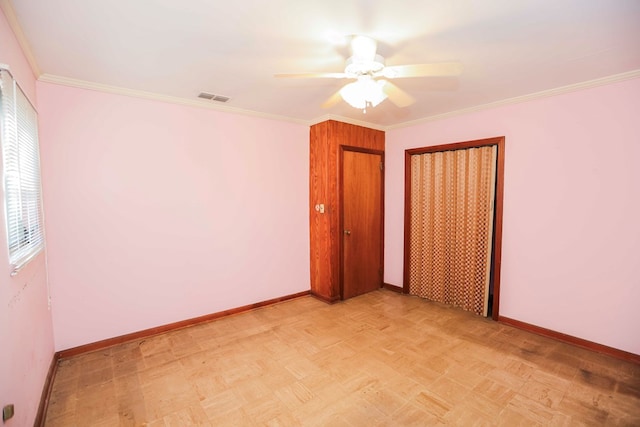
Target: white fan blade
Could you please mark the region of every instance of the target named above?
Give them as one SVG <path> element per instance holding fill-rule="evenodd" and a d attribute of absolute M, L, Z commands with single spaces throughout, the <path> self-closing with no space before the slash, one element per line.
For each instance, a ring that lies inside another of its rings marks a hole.
<path fill-rule="evenodd" d="M 427 77 L 454 76 L 460 75 L 462 71 L 462 67 L 460 63 L 456 62 L 448 62 L 444 63 L 420 64 L 409 65 L 387 66 L 382 71 L 382 75 L 387 78 Z"/>
<path fill-rule="evenodd" d="M 383 89 L 384 92 L 392 103 L 401 108 L 408 106 L 415 103 L 415 99 L 407 93 L 394 84 L 386 80 Z"/>
<path fill-rule="evenodd" d="M 325 109 L 330 108 L 334 106 L 339 103 L 342 99 L 342 98 L 340 94 L 340 90 L 338 90 L 325 101 L 321 106 L 321 107 Z"/>
<path fill-rule="evenodd" d="M 277 78 L 347 78 L 347 75 L 344 73 L 288 73 L 290 74 L 284 73 L 273 75 Z"/>

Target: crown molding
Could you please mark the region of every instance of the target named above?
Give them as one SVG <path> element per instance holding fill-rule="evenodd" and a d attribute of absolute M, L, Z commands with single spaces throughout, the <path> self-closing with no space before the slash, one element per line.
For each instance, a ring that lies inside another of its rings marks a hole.
<path fill-rule="evenodd" d="M 226 106 L 212 104 L 211 101 L 184 98 L 102 84 L 76 79 L 47 74 L 40 75 L 38 81 L 62 85 L 78 88 L 122 95 L 182 105 L 197 107 L 267 119 L 294 123 L 309 126 L 329 120 L 334 120 L 378 130 L 385 131 L 413 126 L 434 121 L 485 110 L 507 105 L 520 103 L 604 85 L 640 77 L 640 69 L 618 74 L 543 91 L 511 98 L 423 118 L 394 125 L 385 126 L 333 114 L 327 114 L 311 120 L 296 119 L 289 117 L 264 113 Z M 0 2 L 5 2 L 10 0 L 0 0 Z"/>
<path fill-rule="evenodd" d="M 338 115 L 329 114 L 310 120 L 296 119 L 289 117 L 258 112 L 226 106 L 212 104 L 212 101 L 194 99 L 190 99 L 172 96 L 103 84 L 77 79 L 59 76 L 45 73 L 37 79 L 42 82 L 121 95 L 152 100 L 196 107 L 211 109 L 220 111 L 257 117 L 274 120 L 290 122 L 309 126 L 329 120 L 334 120 L 355 125 L 384 131 L 386 127 L 372 123 L 349 118 Z"/>
<path fill-rule="evenodd" d="M 36 79 L 40 77 L 42 73 L 38 65 L 29 43 L 28 42 L 20 24 L 18 20 L 11 0 L 0 0 L 0 6 L 7 20 L 9 25 L 13 32 Z"/>
<path fill-rule="evenodd" d="M 453 117 L 507 105 L 520 103 L 558 95 L 623 81 L 640 77 L 640 69 L 596 79 L 582 82 L 525 95 L 511 98 L 467 108 L 423 118 L 385 127 L 385 130 L 391 130 L 401 128 L 409 127 L 429 122 Z"/>
<path fill-rule="evenodd" d="M 77 79 L 48 74 L 42 74 L 37 80 L 41 82 L 54 84 L 120 95 L 182 105 L 208 109 L 224 112 L 250 116 L 267 119 L 288 122 L 310 126 L 310 121 L 306 120 L 296 119 L 289 117 L 259 112 L 232 107 L 219 105 L 215 105 L 210 101 L 206 100 L 190 99 L 173 96 L 138 90 L 96 83 Z"/>

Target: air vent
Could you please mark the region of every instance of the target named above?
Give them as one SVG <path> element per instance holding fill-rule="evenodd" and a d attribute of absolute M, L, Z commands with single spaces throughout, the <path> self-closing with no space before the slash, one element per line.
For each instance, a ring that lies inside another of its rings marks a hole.
<path fill-rule="evenodd" d="M 230 100 L 230 97 L 219 95 L 212 94 L 204 92 L 203 92 L 198 95 L 199 98 L 225 103 Z"/>

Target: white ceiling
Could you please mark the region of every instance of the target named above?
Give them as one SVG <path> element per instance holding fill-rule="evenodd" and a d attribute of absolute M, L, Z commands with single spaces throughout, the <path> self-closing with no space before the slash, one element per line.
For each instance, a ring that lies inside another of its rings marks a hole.
<path fill-rule="evenodd" d="M 229 96 L 231 100 L 221 106 L 312 123 L 327 116 L 384 128 L 476 106 L 640 69 L 640 0 L 353 0 L 244 0 L 240 1 L 192 0 L 12 0 L 15 15 L 43 78 L 51 81 L 62 77 L 192 100 L 202 91 Z M 335 79 L 276 79 L 274 73 L 318 71 L 340 73 L 349 54 L 339 35 L 366 34 L 379 41 L 378 52 L 386 58 L 387 65 L 452 61 L 462 62 L 463 75 L 456 77 L 394 79 L 395 83 L 418 101 L 407 108 L 397 108 L 388 100 L 364 114 L 342 102 L 327 110 L 320 105 L 349 80 Z"/>

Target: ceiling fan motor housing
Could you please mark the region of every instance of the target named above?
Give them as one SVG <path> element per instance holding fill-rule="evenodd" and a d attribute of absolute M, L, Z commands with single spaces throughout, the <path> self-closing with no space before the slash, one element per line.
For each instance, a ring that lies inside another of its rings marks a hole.
<path fill-rule="evenodd" d="M 347 60 L 345 70 L 345 74 L 350 78 L 355 78 L 366 75 L 372 76 L 376 73 L 380 72 L 385 66 L 384 58 L 380 55 L 376 54 L 373 60 L 364 59 L 354 55 Z"/>

